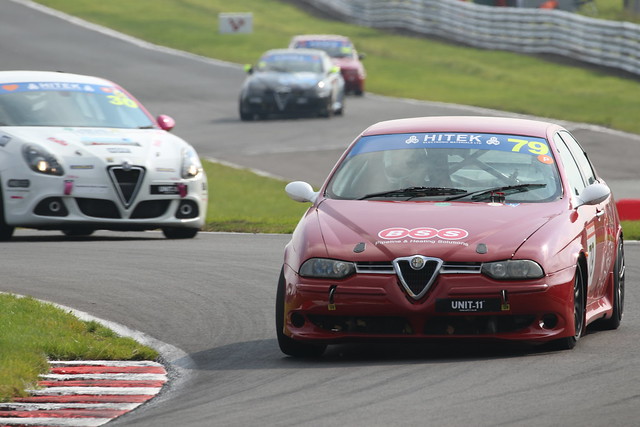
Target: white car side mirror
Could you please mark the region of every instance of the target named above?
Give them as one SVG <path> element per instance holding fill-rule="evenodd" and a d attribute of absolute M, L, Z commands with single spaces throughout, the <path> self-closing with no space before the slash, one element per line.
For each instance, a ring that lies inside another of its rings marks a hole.
<path fill-rule="evenodd" d="M 610 188 L 604 184 L 600 183 L 595 183 L 586 187 L 581 193 L 578 198 L 578 205 L 596 205 L 602 202 L 607 199 L 611 193 Z"/>
<path fill-rule="evenodd" d="M 314 203 L 319 193 L 314 191 L 311 185 L 305 182 L 299 181 L 294 181 L 286 185 L 285 191 L 290 198 L 295 201 L 302 202 L 309 202 Z"/>

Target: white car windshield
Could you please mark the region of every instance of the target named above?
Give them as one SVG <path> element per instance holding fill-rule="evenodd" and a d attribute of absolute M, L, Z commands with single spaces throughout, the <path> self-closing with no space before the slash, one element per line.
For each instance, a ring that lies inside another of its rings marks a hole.
<path fill-rule="evenodd" d="M 550 201 L 559 198 L 563 194 L 555 161 L 545 139 L 516 135 L 453 133 L 418 133 L 370 136 L 362 137 L 353 147 L 327 185 L 326 197 L 340 199 L 470 201 L 495 201 L 513 203 Z"/>
<path fill-rule="evenodd" d="M 104 86 L 80 83 L 38 82 L 21 83 L 3 84 L 0 93 L 0 126 L 44 126 L 87 127 L 136 128 L 150 128 L 154 126 L 153 122 L 136 101 L 120 90 L 111 86 Z"/>

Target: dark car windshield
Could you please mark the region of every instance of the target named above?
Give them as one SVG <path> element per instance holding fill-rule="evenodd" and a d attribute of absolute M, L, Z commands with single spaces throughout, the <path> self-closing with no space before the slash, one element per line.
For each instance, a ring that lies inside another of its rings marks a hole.
<path fill-rule="evenodd" d="M 33 82 L 27 83 L 4 84 L 0 92 L 0 126 L 52 126 L 75 127 L 148 128 L 153 127 L 154 123 L 135 100 L 121 90 L 111 86 L 92 85 L 82 83 Z"/>
<path fill-rule="evenodd" d="M 290 73 L 299 72 L 304 72 L 323 73 L 323 62 L 320 55 L 296 54 L 274 54 L 263 56 L 258 63 L 257 71 L 270 71 Z"/>
<path fill-rule="evenodd" d="M 562 193 L 557 167 L 548 144 L 545 139 L 515 135 L 452 133 L 427 133 L 423 134 L 403 134 L 368 136 L 361 138 L 350 151 L 328 184 L 326 194 L 328 198 L 372 200 L 412 200 L 504 202 L 508 203 L 541 202 L 557 199 Z"/>

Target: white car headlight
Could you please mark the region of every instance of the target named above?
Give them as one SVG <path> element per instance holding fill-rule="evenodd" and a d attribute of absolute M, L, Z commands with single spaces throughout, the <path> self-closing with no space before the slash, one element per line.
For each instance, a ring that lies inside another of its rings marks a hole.
<path fill-rule="evenodd" d="M 487 263 L 483 263 L 482 268 L 482 273 L 494 279 L 501 280 L 518 280 L 535 279 L 543 277 L 544 273 L 542 267 L 534 261 L 530 260 L 505 260 L 507 261 L 502 261 Z"/>
<path fill-rule="evenodd" d="M 331 86 L 328 84 L 323 79 L 316 84 L 316 93 L 321 97 L 325 97 L 329 95 L 331 91 Z"/>
<path fill-rule="evenodd" d="M 355 273 L 355 264 L 350 262 L 321 258 L 311 258 L 302 264 L 299 274 L 304 277 L 323 278 L 339 279 L 347 277 Z"/>
<path fill-rule="evenodd" d="M 182 165 L 181 174 L 182 178 L 187 179 L 194 178 L 198 176 L 203 170 L 202 165 L 199 158 L 197 154 L 193 148 L 190 147 L 182 150 Z"/>
<path fill-rule="evenodd" d="M 53 154 L 41 147 L 33 144 L 26 144 L 23 148 L 23 156 L 29 167 L 34 171 L 40 173 L 61 176 L 64 174 L 64 170 L 57 159 Z"/>

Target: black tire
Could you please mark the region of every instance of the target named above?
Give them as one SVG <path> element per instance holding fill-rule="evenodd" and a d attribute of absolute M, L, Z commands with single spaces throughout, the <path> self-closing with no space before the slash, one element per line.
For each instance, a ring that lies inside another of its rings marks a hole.
<path fill-rule="evenodd" d="M 326 345 L 307 344 L 302 342 L 296 341 L 284 334 L 284 320 L 285 286 L 284 271 L 282 268 L 278 283 L 276 298 L 275 317 L 276 330 L 277 338 L 280 350 L 285 354 L 293 357 L 308 358 L 318 357 L 322 355 L 326 349 Z"/>
<path fill-rule="evenodd" d="M 574 335 L 557 340 L 553 342 L 556 349 L 563 350 L 573 349 L 584 332 L 585 328 L 585 312 L 586 308 L 585 295 L 585 282 L 583 277 L 581 268 L 578 265 L 574 278 L 573 295 L 574 317 Z"/>
<path fill-rule="evenodd" d="M 242 99 L 239 103 L 239 113 L 241 121 L 250 121 L 254 120 L 254 114 L 250 112 L 247 112 L 244 107 L 243 109 L 243 104 Z"/>
<path fill-rule="evenodd" d="M 61 230 L 63 234 L 69 237 L 89 236 L 95 232 L 95 230 L 91 229 L 69 229 L 65 230 Z"/>
<path fill-rule="evenodd" d="M 333 107 L 334 102 L 333 101 L 333 96 L 331 96 L 328 100 L 326 104 L 321 108 L 319 112 L 319 116 L 326 118 L 331 118 L 334 112 Z"/>
<path fill-rule="evenodd" d="M 4 218 L 4 214 L 3 197 L 1 187 L 1 180 L 0 183 L 0 241 L 7 241 L 11 240 L 13 234 L 15 229 L 15 227 L 7 225 Z"/>
<path fill-rule="evenodd" d="M 183 239 L 194 238 L 200 230 L 197 228 L 189 228 L 171 227 L 167 227 L 162 229 L 164 236 L 169 239 Z"/>
<path fill-rule="evenodd" d="M 613 300 L 613 312 L 611 318 L 602 320 L 600 324 L 603 327 L 610 330 L 617 329 L 620 325 L 622 319 L 624 307 L 625 277 L 625 263 L 623 242 L 621 238 L 619 243 L 614 267 Z"/>

